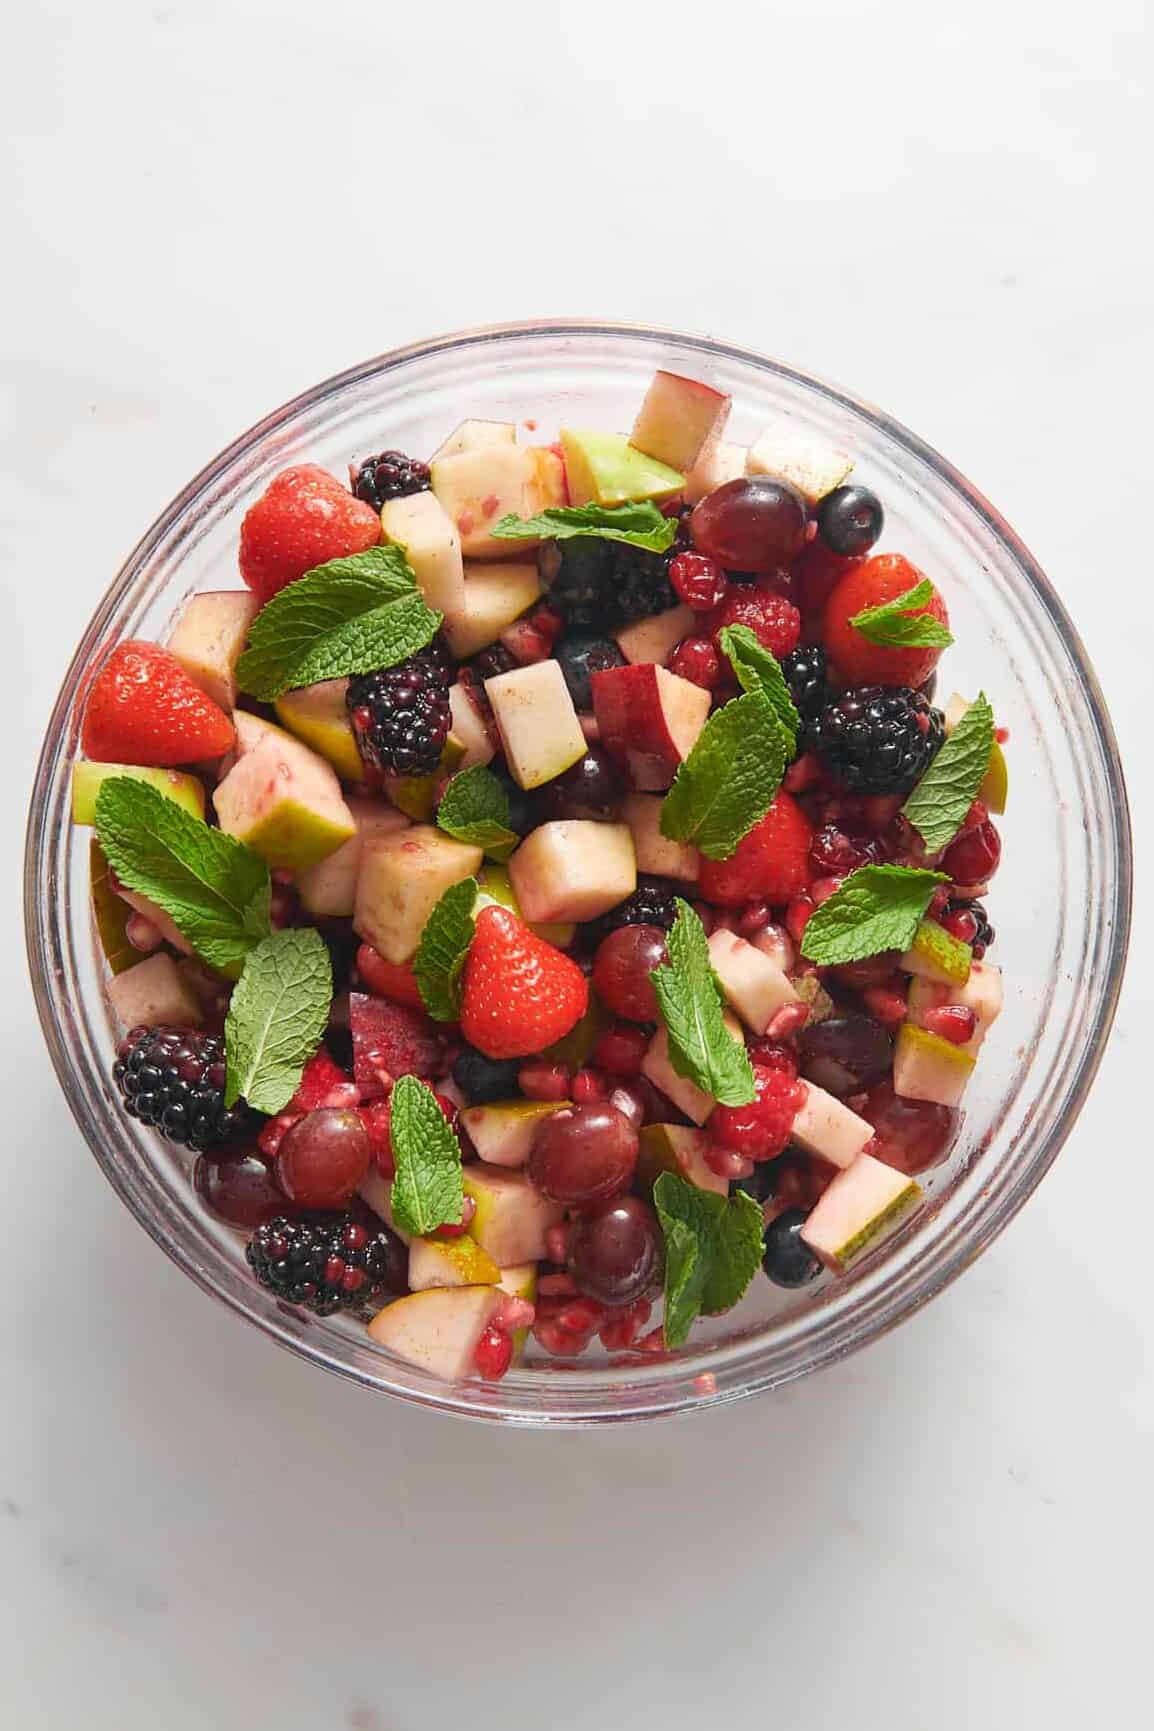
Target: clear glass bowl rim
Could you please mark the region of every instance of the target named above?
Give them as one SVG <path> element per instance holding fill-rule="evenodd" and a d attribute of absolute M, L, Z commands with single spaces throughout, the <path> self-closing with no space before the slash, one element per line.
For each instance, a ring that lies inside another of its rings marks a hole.
<path fill-rule="evenodd" d="M 563 1427 L 662 1416 L 711 1406 L 773 1388 L 851 1354 L 894 1327 L 957 1278 L 1010 1222 L 1058 1156 L 1093 1082 L 1116 1009 L 1129 943 L 1132 889 L 1132 844 L 1125 781 L 1114 733 L 1097 679 L 1072 621 L 1036 560 L 994 506 L 946 459 L 887 413 L 824 379 L 755 351 L 699 334 L 636 323 L 564 318 L 475 327 L 394 349 L 334 375 L 282 405 L 240 435 L 192 479 L 146 531 L 107 590 L 72 658 L 50 719 L 38 764 L 29 811 L 24 879 L 26 940 L 36 1006 L 55 1070 L 76 1121 L 109 1182 L 152 1238 L 196 1283 L 292 1352 L 336 1374 L 424 1406 L 467 1417 Z M 411 1386 L 391 1375 L 386 1362 L 372 1372 L 247 1305 L 220 1285 L 186 1245 L 164 1231 L 160 1213 L 128 1178 L 87 1098 L 66 1041 L 58 999 L 64 988 L 51 958 L 62 955 L 59 902 L 51 892 L 62 835 L 47 822 L 55 759 L 87 667 L 140 572 L 192 504 L 241 459 L 299 415 L 345 389 L 424 357 L 527 337 L 635 339 L 644 344 L 670 343 L 779 376 L 859 414 L 884 436 L 926 465 L 970 507 L 1019 570 L 1076 669 L 1106 774 L 1115 874 L 1108 949 L 1086 1041 L 1065 1083 L 1065 1108 L 1047 1133 L 1017 1161 L 1013 1182 L 935 1248 L 888 1282 L 874 1282 L 856 1309 L 835 1306 L 780 1343 L 770 1339 L 726 1365 L 726 1351 L 683 1352 L 674 1362 L 595 1378 L 605 1395 L 574 1410 L 566 1400 L 567 1377 L 542 1377 L 533 1403 L 475 1404 L 454 1385 Z"/>

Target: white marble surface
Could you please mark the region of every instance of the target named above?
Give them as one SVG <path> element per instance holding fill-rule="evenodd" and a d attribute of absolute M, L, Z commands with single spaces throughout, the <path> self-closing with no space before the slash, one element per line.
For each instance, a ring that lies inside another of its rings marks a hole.
<path fill-rule="evenodd" d="M 94 601 L 143 525 L 205 458 L 271 405 L 361 356 L 443 329 L 519 315 L 578 311 L 712 329 L 841 379 L 924 433 L 999 503 L 1054 576 L 1097 659 L 1131 769 L 1139 850 L 1150 840 L 1149 303 L 1149 9 L 1137 0 L 1080 6 L 775 3 L 752 25 L 682 7 L 488 5 L 449 30 L 443 10 L 396 4 L 25 0 L 5 21 L 0 519 L 7 700 L 5 890 L 15 919 L 19 820 L 52 690 Z M 0 1349 L 0 1722 L 18 1731 L 395 1730 L 518 1727 L 855 1725 L 866 1731 L 1136 1724 L 1147 1696 L 1151 1437 L 1150 1148 L 1131 1089 L 1151 1026 L 1150 929 L 1141 903 L 1126 1002 L 1095 1093 L 1061 1162 L 1023 1215 L 970 1274 L 894 1337 L 812 1384 L 695 1421 L 595 1435 L 497 1434 L 377 1402 L 288 1358 L 204 1299 L 148 1242 L 105 1186 L 65 1111 L 37 1037 L 15 938 L 3 952 L 7 1142 Z"/>

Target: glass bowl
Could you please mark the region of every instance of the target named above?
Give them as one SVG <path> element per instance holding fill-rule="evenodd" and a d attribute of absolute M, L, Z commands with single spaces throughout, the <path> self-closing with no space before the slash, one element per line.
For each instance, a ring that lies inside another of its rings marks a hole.
<path fill-rule="evenodd" d="M 1112 728 L 1080 640 L 1045 576 L 999 514 L 942 458 L 878 410 L 780 362 L 705 338 L 642 327 L 554 321 L 450 335 L 376 358 L 308 391 L 248 431 L 196 477 L 148 531 L 108 590 L 85 631 L 53 712 L 34 787 L 26 861 L 27 936 L 38 1011 L 57 1072 L 78 1124 L 111 1183 L 149 1233 L 195 1281 L 286 1348 L 362 1385 L 458 1415 L 544 1425 L 624 1421 L 701 1408 L 777 1386 L 859 1349 L 921 1306 L 971 1263 L 1021 1207 L 1065 1142 L 1094 1076 L 1114 1012 L 1127 946 L 1132 862 L 1125 791 Z M 281 1304 L 248 1276 L 240 1238 L 209 1218 L 188 1183 L 187 1159 L 123 1115 L 109 1074 L 114 1040 L 88 902 L 88 833 L 69 825 L 69 767 L 78 748 L 79 690 L 91 660 L 123 637 L 162 638 L 186 597 L 200 588 L 238 587 L 236 542 L 241 514 L 281 467 L 308 459 L 342 474 L 348 461 L 387 444 L 424 454 L 465 416 L 525 421 L 534 440 L 552 439 L 562 423 L 628 428 L 654 367 L 705 379 L 734 397 L 729 437 L 744 441 L 779 415 L 854 452 L 859 478 L 881 494 L 888 518 L 881 549 L 901 549 L 945 588 L 957 642 L 946 658 L 944 690 L 987 691 L 1010 738 L 1011 789 L 1002 865 L 990 899 L 1007 1001 L 966 1097 L 963 1128 L 951 1160 L 926 1176 L 927 1201 L 901 1231 L 849 1275 L 788 1295 L 759 1278 L 736 1311 L 698 1326 L 686 1348 L 654 1362 L 534 1360 L 495 1383 L 442 1384 L 381 1350 L 349 1319 L 312 1320 Z"/>

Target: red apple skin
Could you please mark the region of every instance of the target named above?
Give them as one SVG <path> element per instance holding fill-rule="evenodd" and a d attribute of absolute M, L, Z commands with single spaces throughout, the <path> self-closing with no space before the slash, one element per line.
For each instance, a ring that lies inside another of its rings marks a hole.
<path fill-rule="evenodd" d="M 709 696 L 651 662 L 593 672 L 591 684 L 593 704 L 601 744 L 627 773 L 634 788 L 640 791 L 660 791 L 668 788 L 708 714 Z M 689 726 L 692 737 L 685 731 L 686 715 L 672 722 L 666 708 L 669 703 L 683 705 L 692 712 Z M 680 741 L 672 729 L 677 727 Z"/>

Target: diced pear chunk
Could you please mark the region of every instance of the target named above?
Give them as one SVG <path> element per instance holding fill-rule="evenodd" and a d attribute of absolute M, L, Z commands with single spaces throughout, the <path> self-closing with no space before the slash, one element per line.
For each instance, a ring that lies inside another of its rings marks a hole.
<path fill-rule="evenodd" d="M 383 800 L 350 796 L 347 802 L 356 824 L 356 833 L 334 853 L 296 876 L 296 886 L 303 906 L 311 914 L 322 917 L 350 917 L 355 909 L 356 888 L 364 845 L 368 841 L 399 833 L 409 827 L 409 821 L 404 814 Z"/>
<path fill-rule="evenodd" d="M 641 1131 L 637 1174 L 639 1182 L 650 1187 L 663 1172 L 670 1172 L 701 1188 L 722 1195 L 728 1195 L 729 1181 L 713 1171 L 705 1157 L 710 1137 L 702 1130 L 678 1124 L 650 1124 Z"/>
<path fill-rule="evenodd" d="M 799 1235 L 829 1269 L 840 1273 L 894 1229 L 921 1198 L 921 1187 L 909 1176 L 864 1153 L 832 1180 L 804 1222 Z"/>
<path fill-rule="evenodd" d="M 466 563 L 464 595 L 458 607 L 446 612 L 443 631 L 453 656 L 463 660 L 496 641 L 501 631 L 515 620 L 540 597 L 541 587 L 537 568 L 534 562 L 507 560 L 488 564 Z"/>
<path fill-rule="evenodd" d="M 246 751 L 215 790 L 214 803 L 220 828 L 260 853 L 273 867 L 289 870 L 304 869 L 334 852 L 355 833 L 355 823 L 342 795 L 338 778 L 327 762 L 292 736 L 271 731 L 250 751 Z"/>
<path fill-rule="evenodd" d="M 975 1065 L 975 1057 L 961 1047 L 908 1021 L 898 1031 L 893 1067 L 893 1087 L 895 1095 L 903 1098 L 927 1101 L 953 1108 L 959 1105 Z"/>
<path fill-rule="evenodd" d="M 461 1123 L 473 1144 L 480 1159 L 492 1165 L 513 1168 L 524 1166 L 528 1160 L 539 1124 L 571 1101 L 535 1101 L 524 1098 L 466 1106 L 460 1113 Z"/>
<path fill-rule="evenodd" d="M 719 928 L 709 939 L 710 959 L 726 1000 L 753 1032 L 763 1034 L 776 1012 L 787 1004 L 797 1002 L 797 993 L 784 972 L 767 956 L 743 938 L 725 928 Z"/>
<path fill-rule="evenodd" d="M 559 663 L 552 658 L 486 679 L 485 687 L 500 733 L 510 771 L 522 789 L 532 789 L 560 775 L 584 756 L 588 745 Z"/>
<path fill-rule="evenodd" d="M 372 1339 L 402 1359 L 440 1379 L 451 1382 L 464 1379 L 474 1371 L 476 1350 L 481 1338 L 502 1302 L 501 1291 L 494 1285 L 432 1288 L 395 1300 L 374 1316 L 367 1328 Z"/>
<path fill-rule="evenodd" d="M 501 1268 L 540 1259 L 546 1255 L 546 1238 L 549 1228 L 559 1223 L 564 1215 L 564 1207 L 545 1198 L 524 1172 L 493 1167 L 479 1161 L 467 1163 L 463 1169 L 465 1195 L 472 1197 L 477 1208 L 467 1230 Z"/>
<path fill-rule="evenodd" d="M 749 450 L 745 472 L 751 475 L 766 474 L 786 481 L 796 489 L 811 506 L 843 482 L 853 467 L 853 459 L 846 453 L 832 448 L 806 430 L 783 421 L 767 429 Z"/>
<path fill-rule="evenodd" d="M 402 832 L 365 842 L 359 871 L 353 920 L 357 933 L 393 964 L 408 961 L 415 953 L 429 915 L 447 888 L 476 874 L 483 859 L 482 849 L 457 841 L 430 825 L 416 825 Z"/>
<path fill-rule="evenodd" d="M 409 1247 L 408 1282 L 411 1291 L 415 1292 L 429 1289 L 497 1284 L 501 1272 L 489 1256 L 468 1234 L 453 1238 L 419 1237 L 412 1240 Z"/>
<path fill-rule="evenodd" d="M 365 771 L 348 712 L 346 700 L 349 678 L 335 678 L 286 692 L 274 704 L 278 718 L 286 729 L 325 759 L 345 781 L 358 782 L 363 780 Z"/>
<path fill-rule="evenodd" d="M 203 1018 L 201 1005 L 170 955 L 160 951 L 113 978 L 108 987 L 109 1000 L 117 1018 L 125 1028 L 173 1025 L 199 1026 Z"/>
<path fill-rule="evenodd" d="M 451 719 L 451 730 L 463 748 L 463 755 L 458 766 L 459 770 L 489 763 L 495 755 L 495 748 L 485 721 L 464 685 L 458 682 L 451 686 L 449 696 Z"/>
<path fill-rule="evenodd" d="M 463 602 L 465 580 L 461 542 L 458 530 L 434 493 L 426 491 L 387 501 L 380 510 L 384 540 L 402 547 L 428 606 L 447 614 L 460 608 Z"/>
<path fill-rule="evenodd" d="M 806 1097 L 795 1118 L 791 1133 L 792 1140 L 806 1151 L 842 1168 L 848 1167 L 874 1137 L 873 1126 L 833 1096 L 812 1082 L 802 1082 Z"/>
<path fill-rule="evenodd" d="M 626 825 L 583 820 L 560 820 L 541 824 L 523 841 L 511 857 L 508 868 L 513 889 L 524 918 L 529 922 L 586 921 L 597 917 L 630 896 L 636 888 L 636 863 L 631 832 Z"/>
<path fill-rule="evenodd" d="M 622 815 L 633 835 L 638 873 L 667 877 L 688 884 L 696 883 L 700 875 L 701 859 L 698 850 L 690 845 L 672 840 L 663 835 L 660 828 L 662 796 L 653 794 L 630 793 L 623 802 Z"/>
<path fill-rule="evenodd" d="M 667 498 L 680 493 L 684 485 L 684 474 L 648 456 L 629 443 L 624 435 L 594 430 L 563 429 L 560 436 L 571 504 L 578 505 L 592 502 L 610 506 L 636 500 Z"/>
<path fill-rule="evenodd" d="M 720 486 L 745 474 L 748 451 L 745 446 L 720 441 L 714 445 L 706 447 L 686 478 L 685 498 L 688 504 L 695 504 Z"/>
<path fill-rule="evenodd" d="M 260 607 L 258 598 L 248 590 L 197 593 L 188 601 L 169 638 L 167 646 L 196 684 L 227 713 L 235 707 L 237 700 L 236 666 L 245 645 L 250 627 Z"/>
<path fill-rule="evenodd" d="M 193 816 L 203 819 L 205 815 L 205 797 L 203 783 L 192 774 L 168 769 L 79 760 L 73 763 L 71 814 L 73 823 L 91 826 L 95 821 L 96 803 L 105 780 L 122 777 L 143 782 L 152 787 Z"/>

